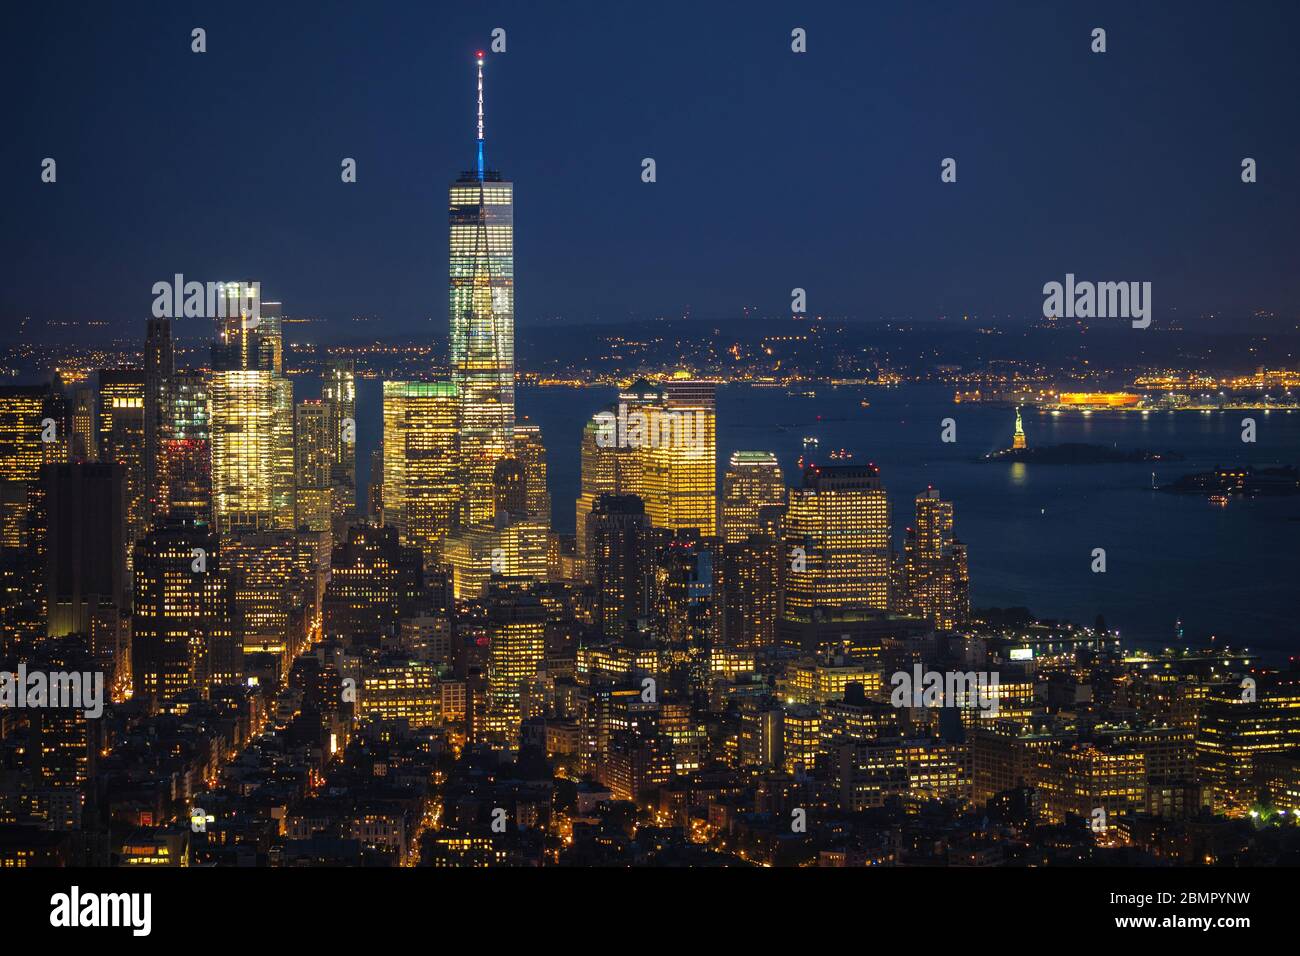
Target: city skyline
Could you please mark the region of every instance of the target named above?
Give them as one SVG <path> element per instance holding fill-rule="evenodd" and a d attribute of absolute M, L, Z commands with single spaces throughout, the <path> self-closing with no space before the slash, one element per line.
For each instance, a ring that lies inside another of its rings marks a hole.
<path fill-rule="evenodd" d="M 0 245 L 21 280 L 0 293 L 0 321 L 44 277 L 61 303 L 39 325 L 72 338 L 36 345 L 21 322 L 0 347 L 0 868 L 25 872 L 0 889 L 0 911 L 14 920 L 191 937 L 206 894 L 222 902 L 213 938 L 255 938 L 229 888 L 236 869 L 259 898 L 311 914 L 281 937 L 305 943 L 347 921 L 403 929 L 440 916 L 447 869 L 530 870 L 552 912 L 538 921 L 507 905 L 505 923 L 586 932 L 586 920 L 556 908 L 601 899 L 544 871 L 692 868 L 762 906 L 726 869 L 854 869 L 830 882 L 883 904 L 875 922 L 895 929 L 917 916 L 979 931 L 989 913 L 1020 926 L 1246 928 L 1270 910 L 1241 872 L 1300 865 L 1300 621 L 1293 592 L 1300 481 L 1300 341 L 1283 309 L 1242 330 L 1184 321 L 1177 311 L 1209 291 L 1300 300 L 1280 225 L 1297 203 L 1281 175 L 1295 130 L 1262 132 L 1266 106 L 1248 103 L 1228 122 L 1205 86 L 1273 49 L 1294 11 L 1268 10 L 1184 83 L 1206 127 L 1176 184 L 1141 180 L 1142 163 L 1182 148 L 1187 116 L 1165 108 L 1183 39 L 1221 37 L 1204 20 L 1170 33 L 1172 7 L 996 12 L 784 11 L 764 3 L 742 15 L 701 9 L 690 30 L 610 10 L 603 45 L 531 8 L 480 30 L 480 11 L 409 16 L 326 8 L 298 26 L 299 48 L 262 53 L 265 101 L 231 126 L 248 136 L 257 165 L 211 182 L 210 202 L 226 209 L 225 185 L 253 176 L 242 202 L 267 214 L 234 249 L 225 224 L 179 236 L 129 331 L 55 317 L 82 296 L 44 257 Z M 1007 160 L 1039 131 L 1023 113 L 1048 102 L 1103 113 L 1124 97 L 1157 113 L 1125 156 L 1098 140 L 1047 153 L 1055 173 Z M 820 310 L 869 292 L 879 303 L 1003 295 L 1037 272 L 1023 324 L 963 314 L 950 336 L 903 317 L 870 326 Z M 248 88 L 242 75 L 221 86 L 185 72 L 219 67 L 225 15 L 168 40 L 191 57 L 172 77 L 195 104 Z M 407 78 L 402 111 L 367 114 L 372 146 L 395 142 L 420 161 L 419 186 L 345 141 L 371 98 L 392 93 L 383 73 Z M 648 303 L 690 287 L 708 290 L 700 311 L 662 323 L 599 316 L 601 295 Z M 382 314 L 427 299 L 431 313 L 414 326 L 386 319 L 340 343 L 326 329 L 361 299 Z M 699 70 L 663 82 L 664 114 L 626 98 L 648 54 Z M 639 124 L 675 148 L 629 161 L 625 195 L 598 169 Z M 900 155 L 937 150 L 926 176 L 879 151 L 858 171 L 830 157 L 910 130 Z M 161 253 L 144 214 L 103 257 L 152 269 Z M 840 117 L 865 69 L 901 92 L 876 101 L 870 131 Z M 768 136 L 745 139 L 754 108 L 717 81 L 743 60 L 744 89 L 765 100 Z M 729 322 L 695 322 L 755 281 L 776 291 Z M 116 202 L 62 158 L 41 187 Z M 144 67 L 128 56 L 120 80 L 163 102 L 176 95 L 148 79 L 175 51 Z M 881 55 L 811 76 L 867 30 Z M 212 157 L 121 193 L 162 198 Z M 1117 230 L 1114 213 L 1141 195 L 1159 227 Z M 466 32 L 480 39 L 438 65 L 436 96 L 414 78 Z M 563 301 L 609 324 L 549 324 L 543 313 Z M 471 901 L 452 908 L 471 933 L 503 921 Z M 353 56 L 314 90 L 335 33 Z M 379 48 L 374 87 L 348 87 L 354 66 Z M 51 125 L 85 105 L 62 101 L 21 115 Z M 795 189 L 768 177 L 795 155 L 804 163 Z M 324 141 L 341 154 L 316 171 L 300 165 Z M 966 144 L 955 164 L 935 137 L 943 129 Z M 171 23 L 180 13 L 137 10 L 123 20 Z M 123 154 L 149 142 L 123 117 Z M 260 117 L 282 115 L 284 139 L 267 138 Z M 333 111 L 287 111 L 341 93 Z M 63 247 L 67 269 L 84 256 L 79 235 Z M 1248 167 L 1223 123 L 1253 144 Z M 1074 202 L 1095 208 L 1042 230 Z M 279 146 L 294 185 L 271 176 Z M 946 902 L 940 879 L 975 887 Z M 548 36 L 551 61 L 523 51 Z M 58 231 L 66 208 L 32 227 Z M 977 106 L 1003 105 L 986 128 Z M 1295 70 L 1262 66 L 1249 82 Z M 979 880 L 936 873 L 974 866 Z"/>

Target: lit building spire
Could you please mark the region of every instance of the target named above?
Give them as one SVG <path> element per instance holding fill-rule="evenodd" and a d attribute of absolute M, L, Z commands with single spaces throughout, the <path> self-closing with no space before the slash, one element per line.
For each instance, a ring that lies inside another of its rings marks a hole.
<path fill-rule="evenodd" d="M 513 186 L 496 170 L 488 170 L 485 159 L 485 122 L 483 106 L 483 70 L 486 54 L 480 50 L 475 54 L 478 90 L 477 164 L 466 171 L 449 190 L 449 240 L 450 317 L 449 363 L 460 404 L 459 439 L 462 491 L 457 524 L 463 529 L 492 525 L 496 512 L 496 462 L 513 455 L 514 397 Z"/>
<path fill-rule="evenodd" d="M 477 174 L 479 181 L 483 181 L 485 172 L 484 147 L 484 114 L 483 91 L 483 76 L 484 52 L 480 50 L 476 52 L 478 97 L 477 108 Z"/>

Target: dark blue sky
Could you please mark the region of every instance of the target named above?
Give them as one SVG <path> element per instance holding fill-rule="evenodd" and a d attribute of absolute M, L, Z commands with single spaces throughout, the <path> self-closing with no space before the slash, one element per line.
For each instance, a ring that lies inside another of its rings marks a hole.
<path fill-rule="evenodd" d="M 357 313 L 379 318 L 368 334 L 409 334 L 446 323 L 446 185 L 473 158 L 473 51 L 503 26 L 509 50 L 488 60 L 488 158 L 516 183 L 517 316 L 522 325 L 691 314 L 706 319 L 788 312 L 791 287 L 806 287 L 810 312 L 861 319 L 971 314 L 1028 317 L 1040 311 L 1042 284 L 1072 271 L 1084 279 L 1152 281 L 1156 322 L 1165 314 L 1300 312 L 1300 132 L 1294 98 L 1300 85 L 1297 3 L 794 3 L 528 3 L 23 3 L 10 5 L 0 64 L 5 110 L 0 320 L 105 318 L 124 330 L 142 327 L 158 279 L 257 277 L 290 314 L 326 317 L 346 336 Z M 1259 183 L 1240 183 L 1243 156 L 1259 160 Z M 341 158 L 358 159 L 358 184 L 340 183 Z M 1089 52 L 1092 27 L 1108 29 L 1108 53 Z M 44 156 L 57 158 L 58 184 L 38 181 Z M 958 183 L 940 183 L 940 160 L 958 159 Z M 207 29 L 208 53 L 190 53 L 190 29 Z M 808 53 L 790 52 L 792 27 L 808 30 Z M 640 161 L 655 157 L 659 182 L 641 183 Z"/>

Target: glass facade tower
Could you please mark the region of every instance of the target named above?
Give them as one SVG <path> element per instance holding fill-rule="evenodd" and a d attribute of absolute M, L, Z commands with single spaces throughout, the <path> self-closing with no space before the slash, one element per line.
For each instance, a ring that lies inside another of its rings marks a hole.
<path fill-rule="evenodd" d="M 482 165 L 482 58 L 478 59 L 480 96 L 479 159 L 476 169 L 465 173 L 449 187 L 450 246 L 449 267 L 450 291 L 450 364 L 460 403 L 460 440 L 464 495 L 460 511 L 460 523 L 467 526 L 490 522 L 493 517 L 493 474 L 497 460 L 513 455 L 514 379 L 513 185 Z"/>

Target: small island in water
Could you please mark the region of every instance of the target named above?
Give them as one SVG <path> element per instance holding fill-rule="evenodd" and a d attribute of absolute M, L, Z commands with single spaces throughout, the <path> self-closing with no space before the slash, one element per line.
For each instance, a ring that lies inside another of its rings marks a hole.
<path fill-rule="evenodd" d="M 1171 452 L 1158 453 L 1140 449 L 1122 449 L 1110 446 L 1084 443 L 1065 443 L 1054 445 L 1028 447 L 1019 408 L 1017 408 L 1012 447 L 988 453 L 978 460 L 985 462 L 1018 462 L 1051 465 L 1072 465 L 1161 462 L 1182 460 L 1183 456 Z"/>
<path fill-rule="evenodd" d="M 1226 468 L 1216 466 L 1215 470 L 1185 475 L 1170 484 L 1161 486 L 1158 490 L 1180 494 L 1208 495 L 1213 498 L 1228 496 L 1292 496 L 1300 494 L 1300 470 L 1293 466 L 1256 468 L 1252 466 L 1241 466 Z"/>

